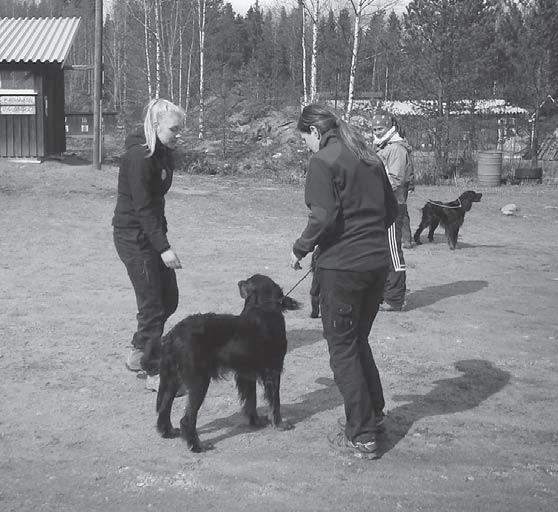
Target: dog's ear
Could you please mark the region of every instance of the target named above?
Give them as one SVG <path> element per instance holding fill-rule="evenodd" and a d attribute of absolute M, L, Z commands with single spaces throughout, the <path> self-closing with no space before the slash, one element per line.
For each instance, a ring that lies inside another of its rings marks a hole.
<path fill-rule="evenodd" d="M 239 291 L 241 298 L 245 299 L 249 297 L 254 292 L 254 288 L 253 284 L 248 281 L 239 281 L 238 284 Z"/>
<path fill-rule="evenodd" d="M 301 303 L 296 300 L 291 298 L 292 297 L 284 296 L 283 297 L 281 301 L 281 306 L 283 310 L 297 310 L 301 308 Z"/>

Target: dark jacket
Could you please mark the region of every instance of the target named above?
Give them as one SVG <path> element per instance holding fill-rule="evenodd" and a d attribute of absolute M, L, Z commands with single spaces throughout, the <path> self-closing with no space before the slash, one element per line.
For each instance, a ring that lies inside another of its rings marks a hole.
<path fill-rule="evenodd" d="M 126 151 L 121 160 L 118 181 L 118 191 L 117 202 L 112 221 L 113 227 L 121 229 L 133 229 L 144 234 L 155 251 L 162 253 L 171 247 L 166 236 L 167 230 L 167 224 L 165 216 L 165 201 L 164 196 L 171 186 L 173 173 L 173 166 L 170 150 L 157 140 L 156 149 L 152 156 L 147 158 L 148 150 L 145 145 L 145 138 L 142 131 L 127 137 L 125 144 Z"/>
<path fill-rule="evenodd" d="M 387 229 L 394 221 L 397 215 L 397 203 L 382 163 L 378 157 L 371 163 L 366 163 L 358 159 L 355 154 L 338 141 L 335 131 L 330 131 L 323 135 L 320 144 L 320 150 L 312 156 L 306 180 L 305 193 L 305 202 L 310 210 L 308 223 L 300 238 L 294 243 L 293 252 L 300 259 L 319 245 L 320 253 L 317 264 L 318 268 L 358 271 L 374 270 L 389 265 L 389 255 Z"/>

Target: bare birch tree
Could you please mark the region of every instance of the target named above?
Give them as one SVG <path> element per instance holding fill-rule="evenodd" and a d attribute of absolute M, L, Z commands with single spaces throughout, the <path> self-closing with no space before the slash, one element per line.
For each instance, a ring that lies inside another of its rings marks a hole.
<path fill-rule="evenodd" d="M 315 102 L 317 98 L 317 53 L 318 31 L 320 0 L 300 0 L 299 3 L 302 13 L 302 47 L 304 100 L 305 104 L 309 102 Z M 310 89 L 308 94 L 307 74 L 306 36 L 306 19 L 309 15 L 312 31 L 311 58 L 310 65 Z"/>
<path fill-rule="evenodd" d="M 186 94 L 185 109 L 186 113 L 188 113 L 191 94 L 191 75 L 193 52 L 195 40 L 195 18 L 196 17 L 192 16 L 192 34 L 189 51 L 188 61 L 188 65 L 186 81 Z"/>
<path fill-rule="evenodd" d="M 310 98 L 310 102 L 315 102 L 317 98 L 317 50 L 318 32 L 319 12 L 319 8 L 320 4 L 319 0 L 313 0 L 314 7 L 313 11 L 312 22 L 312 43 L 311 66 Z"/>
<path fill-rule="evenodd" d="M 198 138 L 203 140 L 204 134 L 204 61 L 205 39 L 206 17 L 206 0 L 198 0 L 198 15 L 199 49 L 199 121 Z"/>
<path fill-rule="evenodd" d="M 303 93 L 303 97 L 304 105 L 308 103 L 307 71 L 306 66 L 307 66 L 306 43 L 306 8 L 304 0 L 299 0 L 299 6 L 301 14 L 301 38 L 302 60 L 302 77 Z"/>
<path fill-rule="evenodd" d="M 376 0 L 349 0 L 353 10 L 355 19 L 354 20 L 353 41 L 351 61 L 347 99 L 345 110 L 345 118 L 349 117 L 353 107 L 355 82 L 358 62 L 358 55 L 360 44 L 361 27 L 363 26 L 363 19 L 369 9 Z M 395 2 L 384 3 L 381 9 L 385 9 L 394 4 Z"/>
<path fill-rule="evenodd" d="M 143 0 L 144 22 L 143 24 L 144 28 L 144 44 L 145 48 L 146 68 L 147 81 L 148 91 L 148 97 L 151 99 L 153 96 L 153 91 L 151 75 L 150 54 L 149 21 L 149 0 Z"/>
<path fill-rule="evenodd" d="M 161 5 L 160 0 L 155 0 L 154 11 L 155 9 L 155 78 L 155 97 L 160 98 L 161 74 L 160 68 L 161 56 L 161 34 L 160 30 L 161 22 Z"/>

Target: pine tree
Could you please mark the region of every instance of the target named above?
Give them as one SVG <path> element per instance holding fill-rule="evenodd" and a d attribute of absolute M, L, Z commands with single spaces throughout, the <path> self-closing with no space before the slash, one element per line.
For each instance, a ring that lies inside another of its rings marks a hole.
<path fill-rule="evenodd" d="M 494 36 L 496 15 L 496 0 L 414 0 L 408 5 L 404 20 L 405 33 L 403 48 L 406 56 L 405 63 L 408 72 L 403 76 L 407 90 L 415 99 L 431 101 L 433 105 L 431 116 L 435 119 L 434 142 L 437 169 L 441 171 L 448 168 L 450 136 L 449 131 L 449 115 L 460 100 L 471 100 L 484 94 L 489 74 L 486 71 L 491 61 Z"/>

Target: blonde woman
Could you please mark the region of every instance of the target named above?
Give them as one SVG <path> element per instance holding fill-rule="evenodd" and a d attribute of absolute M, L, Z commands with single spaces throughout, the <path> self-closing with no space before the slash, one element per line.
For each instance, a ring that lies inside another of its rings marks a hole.
<path fill-rule="evenodd" d="M 132 338 L 132 348 L 125 363 L 130 371 L 144 370 L 151 376 L 158 374 L 160 341 L 166 320 L 174 313 L 178 304 L 178 291 L 175 270 L 181 268 L 181 262 L 168 241 L 164 197 L 172 184 L 173 170 L 172 150 L 176 147 L 184 127 L 185 115 L 181 108 L 164 99 L 155 99 L 146 106 L 143 129 L 127 137 L 125 144 L 126 151 L 121 160 L 119 172 L 117 202 L 112 221 L 115 247 L 118 255 L 124 264 L 134 289 L 137 303 L 137 328 Z M 157 379 L 149 379 L 150 387 L 156 390 Z"/>

